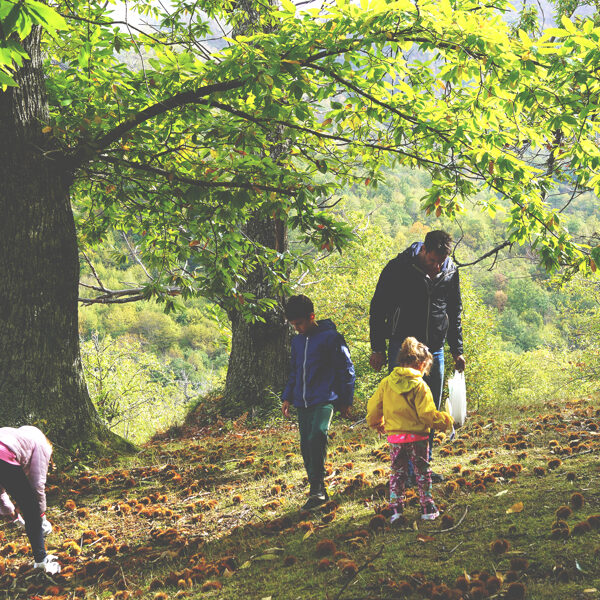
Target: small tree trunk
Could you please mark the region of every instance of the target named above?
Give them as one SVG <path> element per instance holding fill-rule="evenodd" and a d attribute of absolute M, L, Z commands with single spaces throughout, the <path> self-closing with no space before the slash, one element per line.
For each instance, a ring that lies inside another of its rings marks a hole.
<path fill-rule="evenodd" d="M 31 58 L 15 75 L 19 86 L 0 93 L 0 263 L 0 413 L 3 426 L 36 424 L 61 446 L 68 447 L 77 444 L 96 446 L 100 441 L 117 439 L 99 419 L 88 395 L 79 354 L 78 321 L 78 295 L 79 265 L 76 233 L 69 197 L 70 177 L 65 169 L 62 154 L 50 146 L 51 135 L 41 132 L 49 117 L 41 63 L 39 27 L 35 29 L 25 42 L 25 48 Z"/>
<path fill-rule="evenodd" d="M 247 412 L 253 415 L 274 408 L 279 402 L 278 396 L 285 383 L 289 366 L 288 350 L 289 346 L 289 327 L 279 319 L 270 322 L 250 324 L 245 322 L 238 313 L 232 317 L 232 347 L 227 374 L 225 395 L 223 405 L 225 414 L 236 415 Z"/>

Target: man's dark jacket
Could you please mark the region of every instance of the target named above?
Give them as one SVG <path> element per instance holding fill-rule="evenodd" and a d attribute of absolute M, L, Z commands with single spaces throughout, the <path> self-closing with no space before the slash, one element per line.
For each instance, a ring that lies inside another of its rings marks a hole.
<path fill-rule="evenodd" d="M 370 336 L 372 350 L 376 352 L 386 352 L 386 339 L 403 340 L 411 335 L 428 346 L 433 353 L 442 347 L 447 336 L 452 355 L 461 355 L 463 350 L 461 316 L 462 306 L 458 269 L 449 256 L 444 262 L 440 274 L 431 280 L 418 266 L 417 257 L 424 243 L 416 242 L 388 263 L 381 273 L 370 307 Z"/>

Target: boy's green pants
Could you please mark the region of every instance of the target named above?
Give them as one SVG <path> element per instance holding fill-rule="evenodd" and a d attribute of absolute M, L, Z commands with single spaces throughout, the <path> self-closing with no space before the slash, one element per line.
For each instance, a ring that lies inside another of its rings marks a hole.
<path fill-rule="evenodd" d="M 334 409 L 333 403 L 326 403 L 305 408 L 301 407 L 297 408 L 300 439 L 301 452 L 311 488 L 311 492 L 316 492 L 322 487 L 324 478 L 324 466 L 327 450 L 328 432 Z"/>

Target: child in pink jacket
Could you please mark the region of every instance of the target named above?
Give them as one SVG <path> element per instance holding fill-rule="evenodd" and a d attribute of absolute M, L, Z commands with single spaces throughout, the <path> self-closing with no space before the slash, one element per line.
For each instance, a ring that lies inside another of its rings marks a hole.
<path fill-rule="evenodd" d="M 44 538 L 53 530 L 45 515 L 46 505 L 45 484 L 52 451 L 51 444 L 40 430 L 32 426 L 24 426 L 19 428 L 4 427 L 0 429 L 0 515 L 17 523 L 23 523 L 33 551 L 35 568 L 40 568 L 51 574 L 60 573 L 60 568 L 57 557 L 46 553 Z M 18 505 L 21 515 L 18 514 L 8 494 L 13 498 Z"/>

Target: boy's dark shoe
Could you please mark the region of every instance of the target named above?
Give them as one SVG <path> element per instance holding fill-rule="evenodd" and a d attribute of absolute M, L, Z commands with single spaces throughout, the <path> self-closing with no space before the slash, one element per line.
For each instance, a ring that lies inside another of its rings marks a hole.
<path fill-rule="evenodd" d="M 311 510 L 316 508 L 324 504 L 329 501 L 329 497 L 327 492 L 324 486 L 319 486 L 315 488 L 311 487 L 310 495 L 306 503 L 302 507 L 303 510 Z"/>
<path fill-rule="evenodd" d="M 432 483 L 440 483 L 445 481 L 445 477 L 442 474 L 433 472 L 431 474 L 431 479 Z"/>
<path fill-rule="evenodd" d="M 311 495 L 306 502 L 302 507 L 303 510 L 312 510 L 321 506 L 329 500 L 325 494 L 318 494 L 316 495 Z"/>

